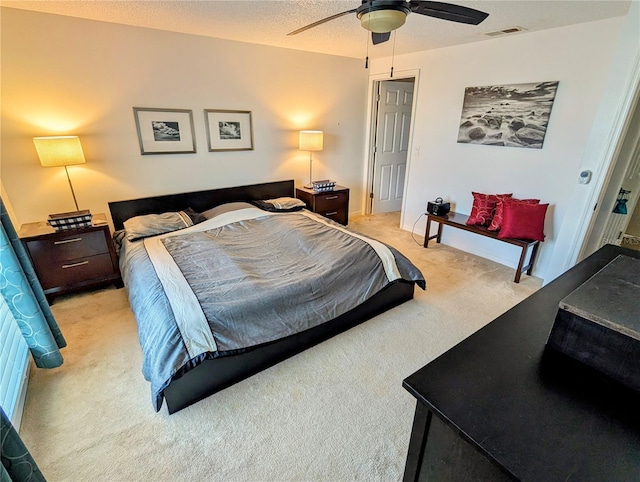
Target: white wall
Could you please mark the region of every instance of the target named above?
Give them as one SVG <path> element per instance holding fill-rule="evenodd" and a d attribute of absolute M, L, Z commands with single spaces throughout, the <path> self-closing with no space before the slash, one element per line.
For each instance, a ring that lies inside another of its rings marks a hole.
<path fill-rule="evenodd" d="M 585 256 L 590 254 L 596 246 L 588 242 L 588 236 L 601 230 L 607 218 L 598 219 L 596 205 L 601 209 L 606 209 L 605 198 L 608 185 L 616 168 L 616 155 L 624 140 L 624 128 L 630 120 L 636 96 L 640 90 L 640 1 L 633 1 L 620 31 L 618 47 L 614 53 L 605 90 L 587 144 L 580 169 L 588 169 L 594 172 L 593 180 L 590 185 L 579 189 L 574 187 L 569 203 L 569 209 L 560 230 L 557 248 L 552 258 L 547 278 L 552 280 Z"/>
<path fill-rule="evenodd" d="M 416 69 L 420 71 L 417 105 L 415 112 L 403 217 L 403 229 L 410 229 L 426 208 L 426 202 L 440 196 L 452 202 L 452 209 L 469 214 L 472 203 L 471 191 L 490 193 L 512 192 L 517 198 L 538 198 L 550 204 L 545 225 L 546 240 L 542 245 L 534 274 L 544 279 L 554 249 L 561 223 L 565 217 L 595 116 L 604 91 L 613 53 L 618 43 L 618 36 L 624 17 L 538 32 L 518 34 L 477 43 L 395 57 L 394 72 Z M 560 81 L 543 149 L 500 147 L 456 143 L 465 87 L 535 82 Z M 458 230 L 444 228 L 443 242 L 450 245 L 510 266 L 517 266 L 519 248 Z M 388 73 L 390 62 L 388 58 L 372 61 L 371 76 Z M 425 221 L 423 216 L 416 226 L 416 232 L 424 233 Z"/>
<path fill-rule="evenodd" d="M 63 168 L 41 168 L 32 141 L 33 136 L 72 134 L 80 136 L 88 163 L 68 168 L 80 207 L 108 213 L 106 202 L 151 195 L 295 178 L 297 186 L 308 182 L 309 154 L 298 150 L 297 130 L 313 128 L 325 130 L 325 151 L 314 153 L 314 178 L 331 178 L 353 189 L 350 209 L 354 214 L 361 210 L 367 74 L 360 60 L 235 42 L 12 9 L 1 8 L 2 100 L 1 180 L 15 212 L 15 224 L 42 220 L 50 213 L 75 209 Z M 193 109 L 197 154 L 140 155 L 132 107 Z M 255 151 L 208 152 L 203 112 L 203 108 L 252 110 Z"/>

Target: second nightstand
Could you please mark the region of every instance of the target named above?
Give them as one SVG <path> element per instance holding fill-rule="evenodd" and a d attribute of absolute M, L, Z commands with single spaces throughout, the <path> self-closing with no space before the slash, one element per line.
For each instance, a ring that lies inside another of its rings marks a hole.
<path fill-rule="evenodd" d="M 320 214 L 341 224 L 347 225 L 348 223 L 349 188 L 336 185 L 332 191 L 325 191 L 319 192 L 312 189 L 304 188 L 296 188 L 296 197 L 306 203 L 308 209 L 315 213 Z"/>
<path fill-rule="evenodd" d="M 19 235 L 30 257 L 47 299 L 51 302 L 54 295 L 71 292 L 109 282 L 113 282 L 120 288 L 122 284 L 118 263 L 109 228 L 104 214 L 93 215 L 93 226 L 84 228 L 56 231 L 45 222 L 22 224 Z"/>

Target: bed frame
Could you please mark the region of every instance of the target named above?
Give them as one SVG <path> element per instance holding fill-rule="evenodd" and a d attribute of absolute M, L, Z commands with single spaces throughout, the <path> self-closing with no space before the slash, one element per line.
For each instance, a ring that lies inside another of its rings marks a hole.
<path fill-rule="evenodd" d="M 169 415 L 299 353 L 404 302 L 414 298 L 414 283 L 399 280 L 392 283 L 361 305 L 334 319 L 303 332 L 232 355 L 208 359 L 190 370 L 175 375 L 164 392 Z M 228 202 L 260 200 L 294 195 L 294 180 L 287 180 L 260 184 L 150 197 L 124 201 L 110 202 L 109 207 L 115 230 L 123 229 L 123 222 L 133 216 L 182 210 L 190 207 L 199 212 Z"/>

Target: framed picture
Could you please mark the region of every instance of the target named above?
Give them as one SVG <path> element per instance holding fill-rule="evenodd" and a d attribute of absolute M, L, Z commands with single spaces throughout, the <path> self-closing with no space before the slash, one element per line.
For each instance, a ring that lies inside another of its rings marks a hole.
<path fill-rule="evenodd" d="M 140 146 L 141 154 L 161 154 L 196 153 L 193 116 L 191 110 L 175 109 L 145 108 L 133 107 Z"/>
<path fill-rule="evenodd" d="M 559 82 L 554 81 L 517 84 L 466 87 L 458 135 L 458 143 L 465 143 L 538 149 L 542 148 Z"/>
<path fill-rule="evenodd" d="M 253 150 L 253 136 L 251 115 L 250 111 L 225 110 L 205 109 L 205 120 L 207 132 L 209 151 L 230 151 Z"/>

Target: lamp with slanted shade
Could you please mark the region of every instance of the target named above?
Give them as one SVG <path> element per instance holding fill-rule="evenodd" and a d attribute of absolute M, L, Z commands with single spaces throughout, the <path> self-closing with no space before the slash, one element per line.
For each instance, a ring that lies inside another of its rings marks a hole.
<path fill-rule="evenodd" d="M 323 151 L 323 131 L 311 130 L 304 130 L 299 132 L 299 149 L 305 151 L 309 151 L 310 155 L 310 165 L 309 184 L 304 186 L 306 188 L 313 188 L 312 173 L 312 151 Z"/>
<path fill-rule="evenodd" d="M 36 137 L 33 139 L 40 162 L 43 167 L 64 167 L 77 211 L 79 210 L 77 201 L 73 187 L 68 173 L 67 166 L 85 163 L 85 159 L 80 141 L 77 136 L 57 136 L 53 137 Z"/>

